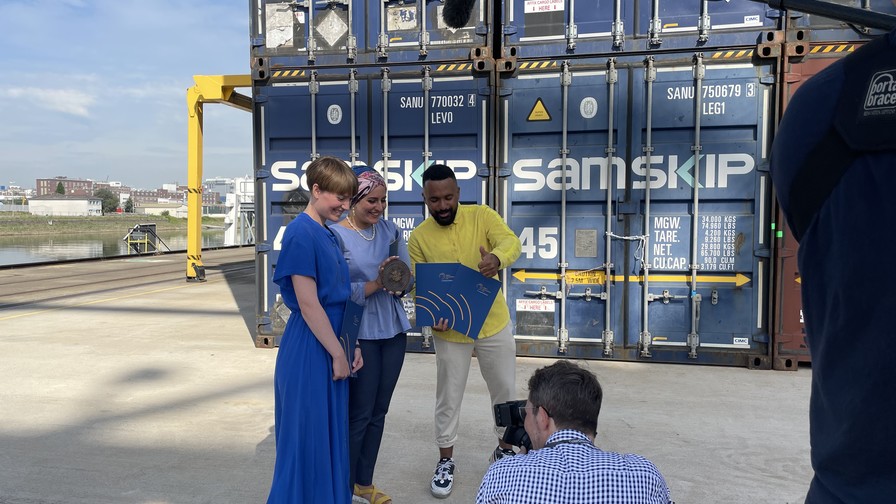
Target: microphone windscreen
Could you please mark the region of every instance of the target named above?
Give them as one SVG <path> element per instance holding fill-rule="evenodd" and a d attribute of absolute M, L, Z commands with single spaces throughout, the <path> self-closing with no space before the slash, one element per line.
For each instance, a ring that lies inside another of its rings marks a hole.
<path fill-rule="evenodd" d="M 445 0 L 445 5 L 442 11 L 442 16 L 445 23 L 452 28 L 458 29 L 466 26 L 470 19 L 476 0 Z"/>

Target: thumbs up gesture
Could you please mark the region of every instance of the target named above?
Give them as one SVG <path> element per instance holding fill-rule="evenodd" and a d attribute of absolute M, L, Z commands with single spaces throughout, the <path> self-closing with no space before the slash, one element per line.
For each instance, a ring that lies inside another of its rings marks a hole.
<path fill-rule="evenodd" d="M 480 246 L 481 262 L 477 265 L 481 274 L 487 277 L 495 277 L 500 267 L 500 261 L 495 255 L 486 250 L 484 246 Z"/>

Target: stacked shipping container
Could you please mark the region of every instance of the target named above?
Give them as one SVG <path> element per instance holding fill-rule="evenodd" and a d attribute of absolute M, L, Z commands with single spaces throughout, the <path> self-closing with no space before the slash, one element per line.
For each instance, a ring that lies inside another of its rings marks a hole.
<path fill-rule="evenodd" d="M 456 170 L 463 202 L 488 204 L 498 210 L 521 239 L 523 254 L 502 276 L 520 354 L 718 364 L 792 369 L 807 356 L 798 323 L 799 293 L 791 246 L 776 217 L 767 158 L 775 125 L 792 87 L 793 68 L 851 52 L 866 36 L 838 23 L 819 17 L 788 15 L 756 2 L 657 1 L 577 3 L 573 0 L 515 0 L 499 3 L 478 0 L 468 26 L 454 31 L 441 22 L 442 1 L 298 3 L 252 0 L 252 44 L 258 259 L 258 346 L 275 346 L 288 314 L 270 278 L 276 263 L 282 229 L 303 207 L 303 169 L 315 156 L 327 154 L 372 165 L 388 178 L 389 217 L 407 234 L 425 218 L 420 175 L 427 165 L 442 161 Z M 893 13 L 892 3 L 879 1 L 869 7 Z M 411 349 L 422 349 L 423 339 L 411 338 Z"/>

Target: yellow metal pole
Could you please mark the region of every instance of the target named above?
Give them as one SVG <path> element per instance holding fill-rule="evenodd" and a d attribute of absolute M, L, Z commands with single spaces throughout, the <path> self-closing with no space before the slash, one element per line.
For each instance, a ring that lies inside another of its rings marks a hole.
<path fill-rule="evenodd" d="M 186 273 L 187 281 L 205 281 L 205 271 L 201 259 L 202 178 L 203 168 L 203 103 L 221 103 L 252 112 L 252 99 L 233 91 L 237 87 L 252 87 L 251 75 L 227 75 L 207 76 L 197 75 L 193 78 L 196 85 L 187 90 L 188 126 L 188 192 L 187 196 L 188 214 L 187 258 Z"/>
<path fill-rule="evenodd" d="M 187 199 L 188 209 L 187 258 L 186 273 L 187 281 L 205 281 L 204 267 L 201 261 L 201 232 L 203 149 L 203 111 L 202 92 L 198 84 L 187 91 L 187 101 L 189 114 L 188 123 L 188 190 Z"/>

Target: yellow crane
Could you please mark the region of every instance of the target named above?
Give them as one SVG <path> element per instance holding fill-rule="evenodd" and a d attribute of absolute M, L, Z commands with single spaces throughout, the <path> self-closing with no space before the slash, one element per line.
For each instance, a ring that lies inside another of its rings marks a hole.
<path fill-rule="evenodd" d="M 188 194 L 187 198 L 188 220 L 186 280 L 200 282 L 205 280 L 205 271 L 201 259 L 202 180 L 203 168 L 203 108 L 205 103 L 222 103 L 252 113 L 252 98 L 235 92 L 235 88 L 252 86 L 251 75 L 194 75 L 195 86 L 187 89 L 188 125 Z"/>

